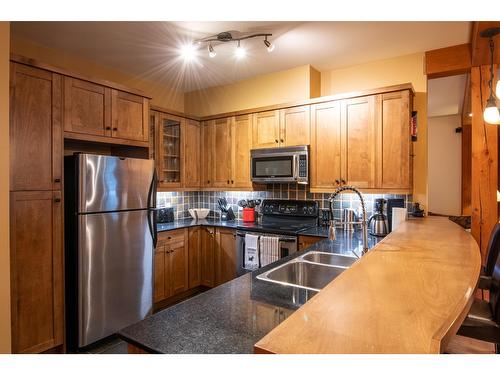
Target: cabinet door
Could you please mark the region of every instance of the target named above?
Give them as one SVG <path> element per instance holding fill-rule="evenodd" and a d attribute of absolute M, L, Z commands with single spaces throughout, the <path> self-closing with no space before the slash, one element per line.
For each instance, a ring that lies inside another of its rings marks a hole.
<path fill-rule="evenodd" d="M 267 111 L 254 114 L 253 119 L 253 148 L 266 148 L 277 147 L 279 146 L 280 128 L 280 122 L 279 109 L 274 111 Z"/>
<path fill-rule="evenodd" d="M 252 143 L 252 119 L 251 115 L 244 115 L 240 116 L 233 117 L 232 143 L 233 145 L 232 152 L 233 150 L 232 159 L 232 171 L 231 186 L 237 188 L 252 188 L 252 184 L 250 174 L 250 151 Z"/>
<path fill-rule="evenodd" d="M 200 188 L 200 155 L 201 151 L 200 138 L 200 122 L 189 119 L 186 119 L 184 125 L 183 137 L 184 141 L 183 156 L 184 163 L 183 164 L 183 179 L 182 183 L 185 188 Z"/>
<path fill-rule="evenodd" d="M 201 157 L 201 187 L 211 187 L 213 182 L 213 169 L 212 169 L 214 149 L 214 120 L 210 121 L 206 121 L 202 123 L 201 136 L 201 150 L 202 148 Z"/>
<path fill-rule="evenodd" d="M 61 120 L 62 87 L 61 76 L 47 71 L 30 67 L 11 62 L 10 81 L 10 191 L 43 190 L 56 190 L 61 189 L 63 144 Z"/>
<path fill-rule="evenodd" d="M 102 136 L 111 136 L 111 113 L 110 109 L 111 101 L 111 89 L 105 87 L 100 85 L 69 77 L 64 77 L 64 130 L 70 132 L 79 133 Z"/>
<path fill-rule="evenodd" d="M 222 187 L 226 188 L 230 187 L 231 173 L 231 118 L 224 118 L 222 119 L 218 119 L 214 121 L 214 146 L 212 163 L 213 173 L 213 180 L 212 187 Z"/>
<path fill-rule="evenodd" d="M 202 274 L 201 269 L 201 227 L 195 227 L 189 228 L 188 235 L 188 261 L 189 287 L 190 289 L 201 285 L 201 278 Z"/>
<path fill-rule="evenodd" d="M 287 146 L 310 145 L 310 105 L 290 108 L 280 110 L 280 146 Z"/>
<path fill-rule="evenodd" d="M 176 242 L 166 246 L 169 252 L 168 256 L 170 259 L 170 295 L 175 295 L 188 289 L 188 252 L 187 247 L 188 245 L 186 240 L 180 242 Z"/>
<path fill-rule="evenodd" d="M 410 149 L 411 145 L 409 121 L 410 121 L 410 102 L 409 91 L 401 91 L 397 92 L 384 94 L 378 96 L 378 103 L 380 116 L 381 146 L 381 150 L 377 153 L 380 157 L 380 164 L 378 170 L 379 180 L 376 187 L 385 188 L 390 188 L 411 189 L 411 180 Z"/>
<path fill-rule="evenodd" d="M 158 169 L 159 183 L 160 187 L 181 187 L 182 153 L 182 147 L 183 135 L 181 130 L 183 127 L 184 120 L 182 118 L 165 114 L 161 114 L 159 120 L 159 133 L 158 145 L 159 145 L 157 154 L 158 162 Z"/>
<path fill-rule="evenodd" d="M 11 205 L 10 209 L 11 273 L 11 289 L 12 337 L 12 348 L 14 353 L 37 353 L 50 349 L 63 343 L 63 291 L 62 280 L 63 276 L 62 249 L 62 214 L 61 191 L 42 191 L 40 192 L 15 192 L 10 195 Z"/>
<path fill-rule="evenodd" d="M 112 92 L 111 118 L 112 124 L 112 137 L 128 140 L 149 142 L 148 115 L 148 99 L 136 95 L 113 89 Z"/>
<path fill-rule="evenodd" d="M 158 141 L 158 131 L 159 127 L 160 113 L 156 111 L 151 110 L 149 113 L 149 133 L 150 131 L 149 140 L 149 158 L 155 160 L 155 165 L 157 165 L 158 157 L 157 159 Z"/>
<path fill-rule="evenodd" d="M 311 184 L 311 188 L 322 188 L 331 189 L 336 188 L 340 185 L 341 171 L 341 101 L 333 101 L 325 103 L 313 105 L 311 109 L 311 123 L 312 139 L 310 152 Z"/>
<path fill-rule="evenodd" d="M 217 228 L 216 231 L 215 260 L 215 271 L 216 285 L 220 285 L 237 277 L 237 272 L 236 235 L 234 230 L 223 229 Z"/>
<path fill-rule="evenodd" d="M 156 303 L 164 299 L 165 299 L 165 249 L 164 245 L 158 245 L 155 250 L 154 259 L 154 303 Z"/>
<path fill-rule="evenodd" d="M 201 235 L 201 249 L 200 253 L 201 257 L 201 284 L 208 287 L 215 287 L 215 232 L 214 228 L 208 227 L 200 227 Z"/>
<path fill-rule="evenodd" d="M 367 96 L 365 97 L 342 100 L 343 109 L 342 114 L 342 182 L 346 184 L 353 185 L 359 188 L 374 188 L 376 174 L 377 126 L 375 107 L 375 96 Z"/>

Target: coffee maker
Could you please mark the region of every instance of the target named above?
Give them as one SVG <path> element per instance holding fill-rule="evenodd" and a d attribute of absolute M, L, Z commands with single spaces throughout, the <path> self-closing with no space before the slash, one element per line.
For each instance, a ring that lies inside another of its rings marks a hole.
<path fill-rule="evenodd" d="M 386 202 L 386 200 L 382 198 L 375 199 L 374 210 L 374 214 L 369 218 L 368 222 L 369 234 L 376 236 L 382 236 L 380 237 L 386 236 L 389 232 L 387 217 L 384 213 L 384 205 Z"/>

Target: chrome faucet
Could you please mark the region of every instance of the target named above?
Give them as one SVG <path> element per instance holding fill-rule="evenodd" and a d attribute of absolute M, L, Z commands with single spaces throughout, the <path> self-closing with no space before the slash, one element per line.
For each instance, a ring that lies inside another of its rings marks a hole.
<path fill-rule="evenodd" d="M 364 199 L 361 193 L 356 187 L 352 186 L 341 186 L 334 191 L 331 195 L 329 199 L 329 203 L 330 213 L 331 218 L 329 228 L 329 239 L 334 240 L 336 239 L 335 226 L 336 225 L 333 214 L 333 204 L 334 200 L 340 192 L 348 190 L 352 191 L 357 194 L 359 198 L 361 203 L 362 213 L 363 217 L 361 223 L 357 222 L 346 222 L 342 224 L 361 224 L 362 229 L 363 243 L 363 248 L 362 255 L 366 254 L 369 250 L 368 245 L 368 230 L 366 210 L 365 203 Z"/>

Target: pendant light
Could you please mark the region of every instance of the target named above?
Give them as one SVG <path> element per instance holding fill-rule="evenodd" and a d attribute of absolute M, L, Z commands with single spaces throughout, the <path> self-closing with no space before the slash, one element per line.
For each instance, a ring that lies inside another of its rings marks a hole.
<path fill-rule="evenodd" d="M 490 64 L 490 79 L 488 83 L 490 91 L 490 94 L 487 100 L 485 110 L 484 108 L 483 117 L 485 122 L 491 124 L 500 125 L 500 112 L 496 102 L 495 96 L 493 92 L 494 63 L 494 44 L 493 37 L 500 33 L 500 28 L 490 28 L 483 31 L 480 36 L 489 38 L 489 45 L 491 61 Z M 499 97 L 500 85 L 500 81 L 498 81 L 496 85 L 496 96 Z"/>

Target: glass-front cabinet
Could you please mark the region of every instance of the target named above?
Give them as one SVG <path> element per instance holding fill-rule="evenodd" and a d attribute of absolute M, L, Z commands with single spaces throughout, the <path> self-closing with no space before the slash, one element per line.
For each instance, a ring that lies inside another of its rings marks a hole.
<path fill-rule="evenodd" d="M 183 119 L 163 114 L 160 116 L 158 138 L 159 140 L 157 160 L 158 176 L 160 185 L 163 186 L 180 187 L 181 181 L 181 169 L 182 157 L 181 153 L 182 149 L 182 141 L 181 126 Z"/>

